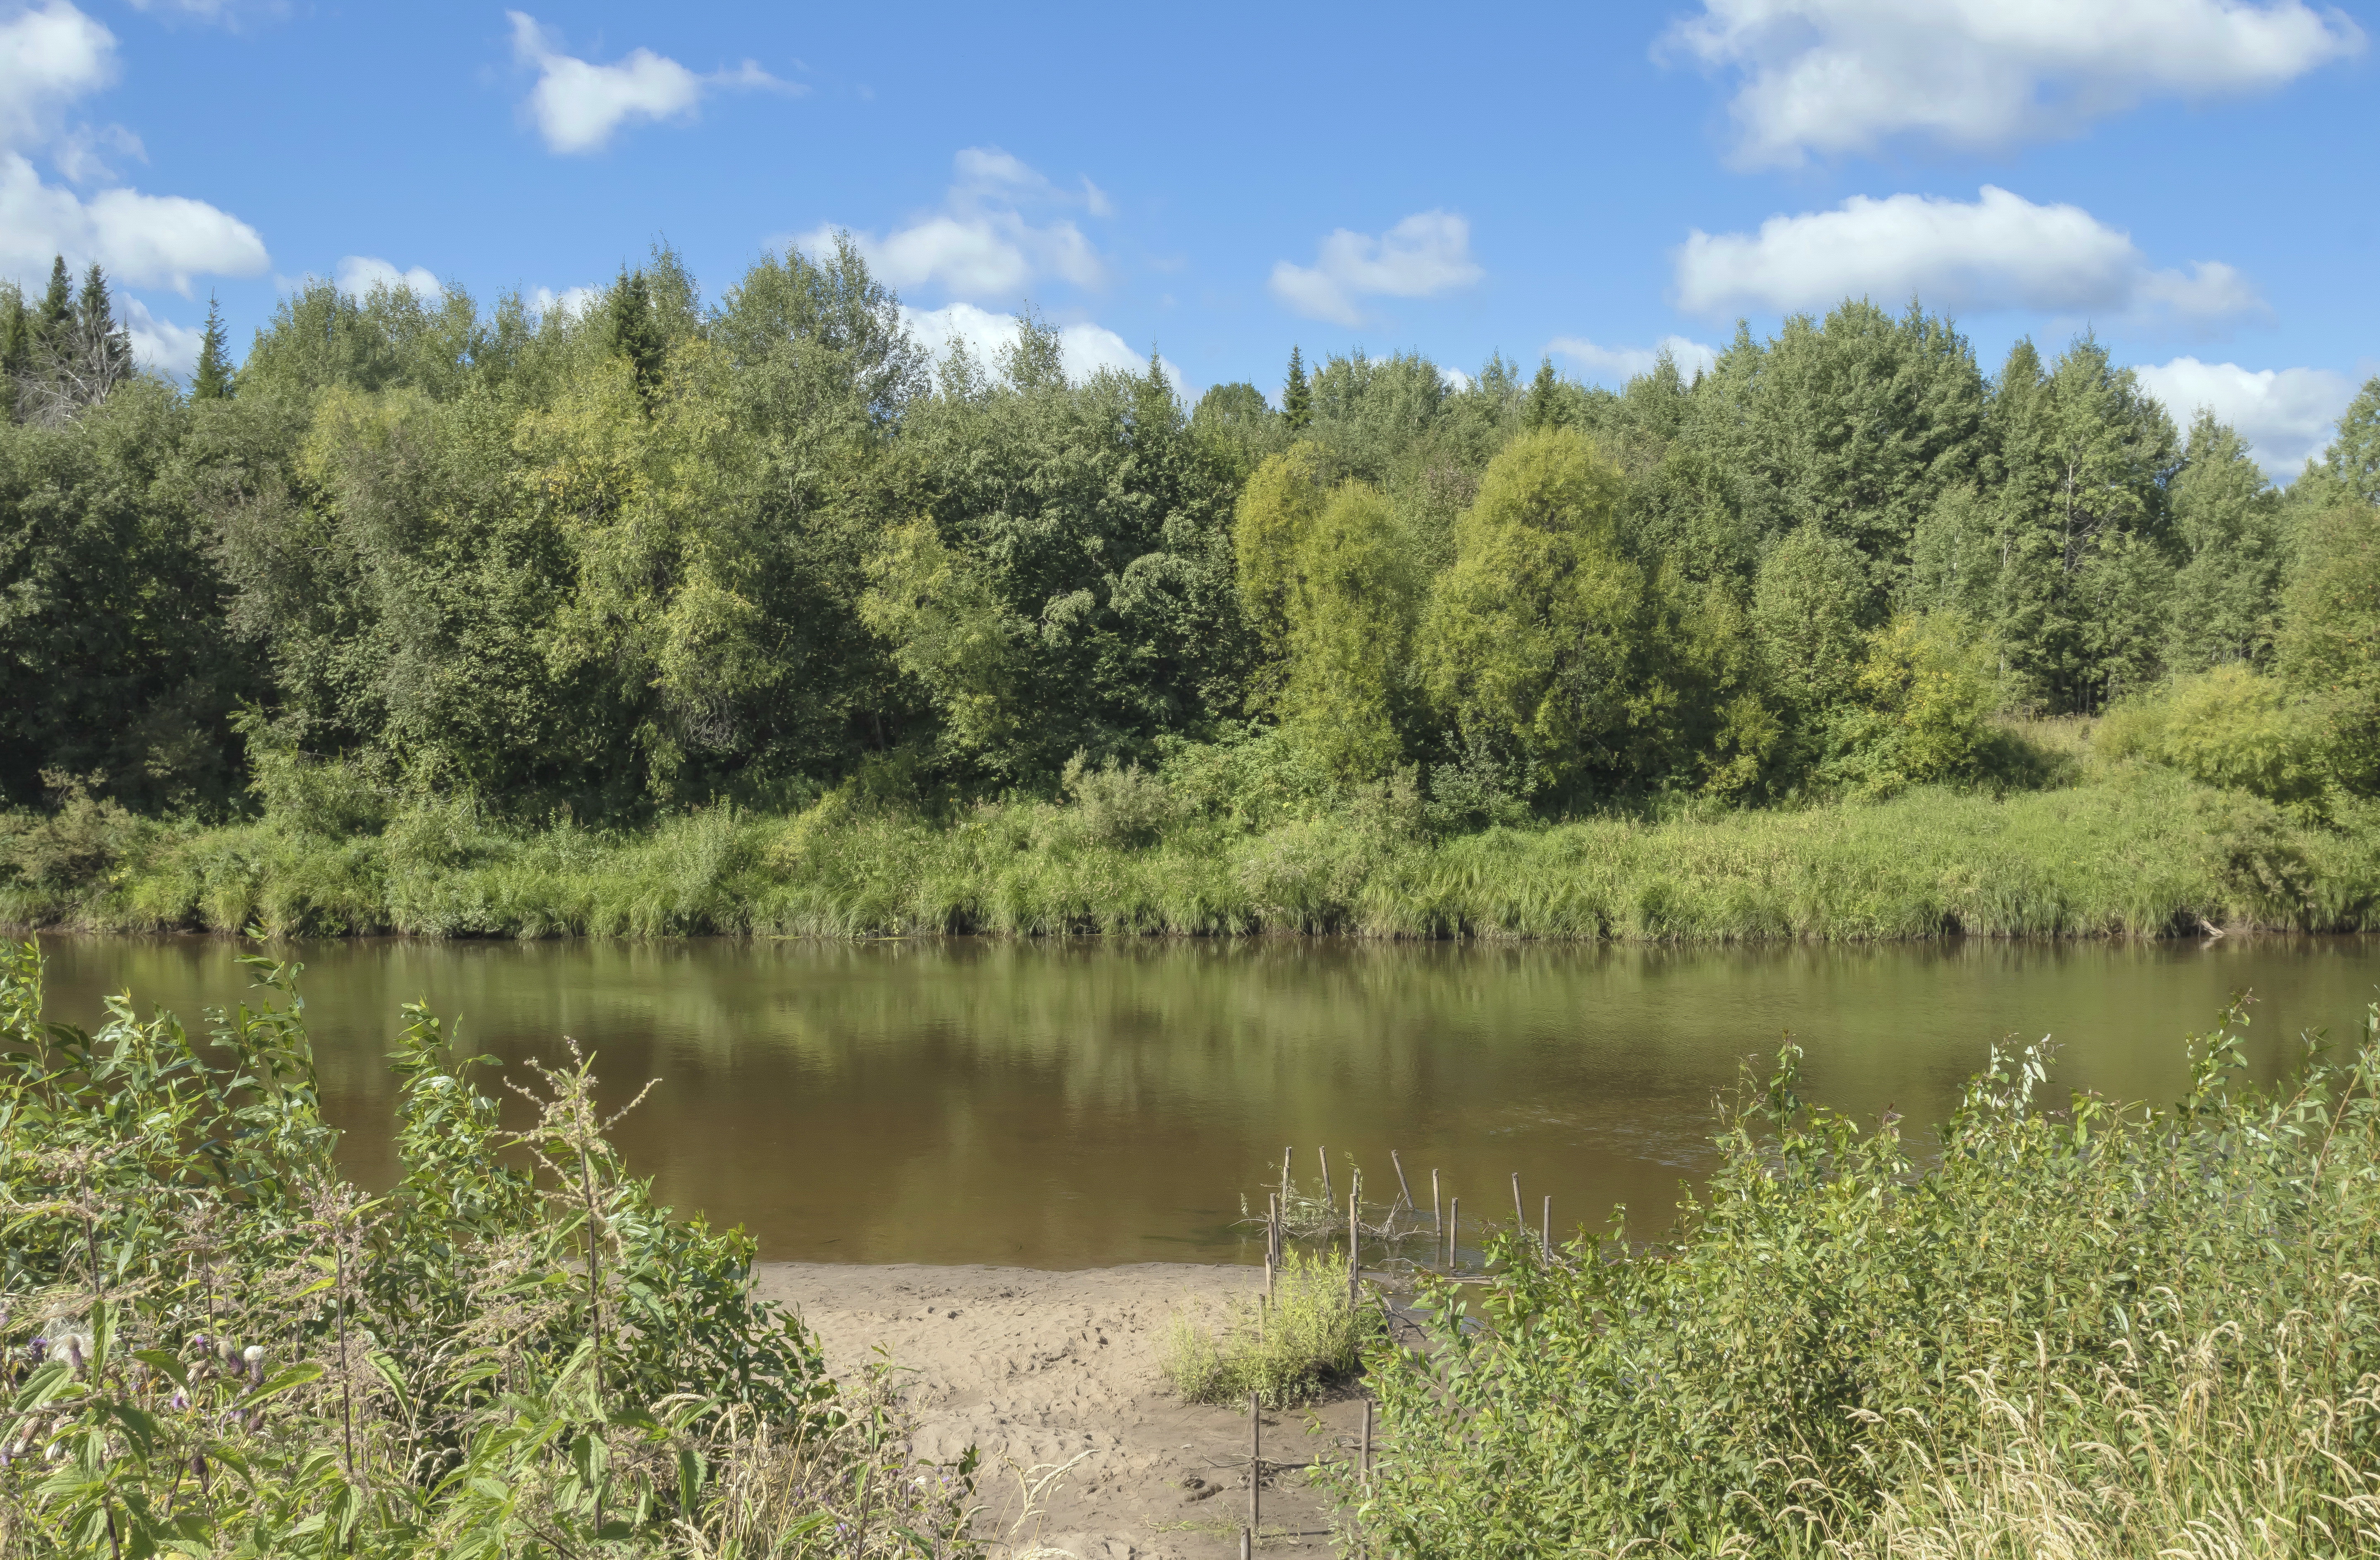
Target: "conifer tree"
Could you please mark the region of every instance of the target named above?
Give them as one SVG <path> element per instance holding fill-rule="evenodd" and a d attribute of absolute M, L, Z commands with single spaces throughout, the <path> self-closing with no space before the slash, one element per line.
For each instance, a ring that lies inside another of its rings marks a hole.
<path fill-rule="evenodd" d="M 610 296 L 610 320 L 615 351 L 628 359 L 639 394 L 649 399 L 660 383 L 667 347 L 666 335 L 656 314 L 651 288 L 643 271 L 630 271 L 625 265 Z"/>
<path fill-rule="evenodd" d="M 211 293 L 209 312 L 203 333 L 201 347 L 190 386 L 190 398 L 195 401 L 229 399 L 233 390 L 233 374 L 227 360 L 225 333 L 221 319 L 218 300 Z"/>
<path fill-rule="evenodd" d="M 0 419 L 13 420 L 17 399 L 17 381 L 29 365 L 32 342 L 33 315 L 24 299 L 21 288 L 15 282 L 0 283 Z"/>
<path fill-rule="evenodd" d="M 37 333 L 42 340 L 54 339 L 72 319 L 74 296 L 71 277 L 62 255 L 54 257 L 54 264 L 48 286 L 35 321 Z"/>
<path fill-rule="evenodd" d="M 1535 430 L 1556 425 L 1560 421 L 1560 381 L 1548 356 L 1541 357 L 1541 365 L 1534 379 L 1524 407 L 1524 427 Z"/>
<path fill-rule="evenodd" d="M 1293 434 L 1302 430 L 1312 421 L 1312 398 L 1310 386 L 1303 365 L 1301 349 L 1293 345 L 1282 402 L 1283 425 Z"/>

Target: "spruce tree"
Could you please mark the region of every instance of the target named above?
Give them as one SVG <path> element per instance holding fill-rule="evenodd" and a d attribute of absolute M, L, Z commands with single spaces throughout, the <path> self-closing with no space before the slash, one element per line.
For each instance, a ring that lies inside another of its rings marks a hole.
<path fill-rule="evenodd" d="M 39 339 L 45 341 L 55 340 L 73 318 L 74 296 L 71 277 L 62 255 L 54 257 L 53 270 L 45 295 L 37 315 L 35 327 Z"/>
<path fill-rule="evenodd" d="M 17 283 L 0 283 L 0 419 L 13 420 L 16 406 L 18 380 L 29 366 L 32 341 L 33 316 Z"/>
<path fill-rule="evenodd" d="M 71 333 L 74 375 L 80 382 L 76 393 L 84 405 L 95 403 L 133 372 L 129 336 L 117 320 L 109 287 L 101 266 L 95 261 L 88 269 L 75 306 Z"/>
<path fill-rule="evenodd" d="M 667 348 L 666 336 L 655 309 L 651 288 L 643 271 L 630 271 L 625 265 L 610 296 L 610 321 L 615 351 L 628 360 L 638 393 L 649 400 L 661 381 Z"/>
<path fill-rule="evenodd" d="M 201 348 L 190 385 L 190 398 L 194 401 L 230 399 L 233 391 L 232 371 L 227 362 L 225 333 L 221 320 L 218 299 L 211 293 L 209 312 L 203 333 Z"/>
<path fill-rule="evenodd" d="M 1312 393 L 1303 365 L 1301 349 L 1293 345 L 1282 402 L 1283 423 L 1293 434 L 1303 431 L 1312 421 Z"/>
<path fill-rule="evenodd" d="M 1541 365 L 1533 381 L 1524 409 L 1524 425 L 1527 429 L 1535 430 L 1560 424 L 1561 413 L 1559 379 L 1548 356 L 1541 357 Z"/>

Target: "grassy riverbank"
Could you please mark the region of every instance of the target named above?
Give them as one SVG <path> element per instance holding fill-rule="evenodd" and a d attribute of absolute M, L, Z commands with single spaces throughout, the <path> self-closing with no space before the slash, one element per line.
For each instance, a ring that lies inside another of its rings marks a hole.
<path fill-rule="evenodd" d="M 0 837 L 11 874 L 0 891 L 0 920 L 20 927 L 498 937 L 732 935 L 801 936 L 1346 933 L 1374 937 L 1730 940 L 2169 934 L 2209 925 L 2363 931 L 2380 923 L 2380 834 L 2360 810 L 2323 821 L 2155 770 L 2058 790 L 1994 798 L 1922 790 L 1885 802 L 1655 819 L 1621 818 L 1439 836 L 1393 792 L 1375 792 L 1325 812 L 1252 824 L 1198 808 L 1152 780 L 1093 788 L 1066 804 L 982 804 L 941 820 L 833 798 L 792 816 L 710 809 L 638 831 L 501 828 L 463 804 L 403 812 L 369 829 L 335 831 L 281 817 L 216 828 L 149 822 L 84 803 Z"/>

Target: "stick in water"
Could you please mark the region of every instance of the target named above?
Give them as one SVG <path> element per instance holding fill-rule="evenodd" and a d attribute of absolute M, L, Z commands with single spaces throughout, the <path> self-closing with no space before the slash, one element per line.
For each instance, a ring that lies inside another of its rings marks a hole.
<path fill-rule="evenodd" d="M 1335 1203 L 1335 1194 L 1332 1188 L 1326 1147 L 1318 1147 L 1318 1152 L 1321 1167 L 1324 1193 L 1324 1200 L 1326 1207 Z"/>
<path fill-rule="evenodd" d="M 1450 1198 L 1447 1234 L 1448 1268 L 1451 1272 L 1459 1272 L 1459 1221 L 1460 1201 L 1458 1196 Z"/>
<path fill-rule="evenodd" d="M 1431 1181 L 1433 1191 L 1433 1231 L 1442 1240 L 1443 1232 L 1439 1177 L 1439 1169 L 1432 1167 Z"/>
<path fill-rule="evenodd" d="M 1525 1214 L 1522 1196 L 1520 1178 L 1516 1170 L 1512 1177 L 1512 1181 L 1515 1210 L 1516 1227 L 1516 1237 L 1525 1239 Z"/>
<path fill-rule="evenodd" d="M 1541 1220 L 1541 1246 L 1545 1259 L 1549 1265 L 1553 1256 L 1550 1240 L 1550 1217 L 1551 1197 L 1548 1193 L 1543 1200 Z"/>
<path fill-rule="evenodd" d="M 1293 1145 L 1284 1148 L 1281 1191 L 1282 1204 L 1285 1210 L 1291 1187 L 1292 1170 L 1292 1158 L 1293 1152 Z"/>
<path fill-rule="evenodd" d="M 1391 1149 L 1392 1163 L 1399 1181 L 1403 1207 L 1411 1208 L 1415 1206 L 1410 1190 L 1402 1167 L 1401 1158 L 1397 1151 Z"/>

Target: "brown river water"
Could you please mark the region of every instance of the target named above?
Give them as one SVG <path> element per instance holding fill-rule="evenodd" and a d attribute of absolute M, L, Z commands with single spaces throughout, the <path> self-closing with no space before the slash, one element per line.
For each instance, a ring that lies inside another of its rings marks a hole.
<path fill-rule="evenodd" d="M 473 943 L 381 940 L 294 944 L 324 1091 L 351 1171 L 369 1184 L 390 1180 L 388 1050 L 401 1002 L 419 998 L 460 1025 L 465 1045 L 507 1061 L 560 1058 L 565 1034 L 593 1052 L 610 1097 L 662 1081 L 614 1136 L 664 1203 L 750 1228 L 765 1260 L 1005 1264 L 1060 1269 L 1145 1261 L 1258 1261 L 1258 1247 L 1235 1222 L 1294 1144 L 1303 1178 L 1327 1145 L 1342 1196 L 1350 1161 L 1384 1199 L 1396 1148 L 1425 1207 L 1433 1167 L 1466 1216 L 1512 1215 L 1511 1174 L 1520 1172 L 1533 1222 L 1550 1193 L 1558 1228 L 1604 1224 L 1621 1202 L 1635 1234 L 1659 1233 L 1684 1181 L 1709 1167 L 1714 1105 L 1746 1057 L 1771 1053 L 1786 1031 L 1806 1048 L 1804 1095 L 1847 1110 L 1938 1120 L 1997 1040 L 2054 1037 L 2053 1085 L 2167 1102 L 2182 1087 L 2184 1034 L 2209 1027 L 2233 992 L 2253 990 L 2252 1072 L 2271 1080 L 2291 1066 L 2308 1028 L 2350 1038 L 2380 986 L 2380 940 L 2231 937 L 2210 942 L 1951 943 L 1760 949 L 1413 945 L 1320 941 Z M 49 1017 L 90 1026 L 111 991 L 184 1015 L 251 998 L 238 947 L 223 939 L 47 938 Z"/>

